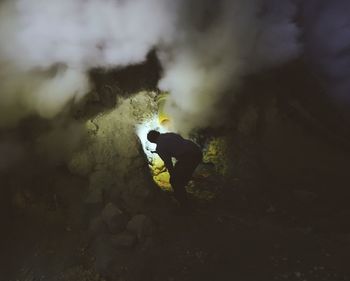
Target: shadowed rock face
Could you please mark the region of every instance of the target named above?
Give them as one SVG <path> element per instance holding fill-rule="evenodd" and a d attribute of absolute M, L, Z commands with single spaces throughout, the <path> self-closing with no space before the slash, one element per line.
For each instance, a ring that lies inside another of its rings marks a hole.
<path fill-rule="evenodd" d="M 304 192 L 315 192 L 318 197 L 319 208 L 332 208 L 345 207 L 350 194 L 347 188 L 350 180 L 347 170 L 346 160 L 350 150 L 350 139 L 348 131 L 348 121 L 342 117 L 338 109 L 333 103 L 331 97 L 326 94 L 319 81 L 309 70 L 303 62 L 299 61 L 279 69 L 254 77 L 249 77 L 241 95 L 237 100 L 235 108 L 232 112 L 230 124 L 226 124 L 231 133 L 230 158 L 233 164 L 231 174 L 236 174 L 240 181 L 239 185 L 251 186 L 245 190 L 266 193 L 275 197 L 277 201 L 293 204 L 293 198 L 301 198 L 300 194 Z M 314 199 L 314 194 L 307 197 Z"/>
<path fill-rule="evenodd" d="M 142 92 L 129 98 L 124 99 L 120 98 L 116 108 L 108 112 L 102 113 L 93 118 L 86 121 L 85 124 L 87 135 L 83 145 L 73 155 L 69 163 L 70 172 L 89 178 L 89 184 L 86 202 L 93 204 L 101 204 L 111 199 L 123 202 L 124 207 L 137 209 L 140 200 L 142 201 L 150 195 L 152 183 L 149 172 L 146 159 L 143 154 L 141 145 L 135 132 L 135 126 L 151 116 L 156 112 L 155 93 L 151 92 Z"/>
<path fill-rule="evenodd" d="M 116 103 L 116 98 L 122 96 L 126 97 L 132 95 L 132 94 L 141 90 L 153 90 L 157 88 L 157 83 L 161 76 L 162 68 L 154 50 L 148 54 L 145 62 L 127 67 L 108 70 L 104 69 L 92 69 L 90 72 L 90 78 L 92 81 L 100 102 L 104 107 L 113 108 Z"/>

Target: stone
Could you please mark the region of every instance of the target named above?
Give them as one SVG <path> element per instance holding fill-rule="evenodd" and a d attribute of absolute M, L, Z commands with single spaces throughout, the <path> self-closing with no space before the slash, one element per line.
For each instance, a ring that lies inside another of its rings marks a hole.
<path fill-rule="evenodd" d="M 134 196 L 136 195 L 132 192 L 134 191 L 131 187 L 129 191 L 128 189 L 127 191 L 122 193 L 121 196 L 121 198 L 126 207 L 130 212 L 134 213 L 141 212 L 144 208 L 145 202 L 145 198 L 138 196 Z"/>
<path fill-rule="evenodd" d="M 108 234 L 104 234 L 97 237 L 97 239 L 93 242 L 92 247 L 93 255 L 95 258 L 95 267 L 97 272 L 102 275 L 107 275 L 113 265 L 113 259 L 115 256 L 115 250 L 109 235 Z"/>
<path fill-rule="evenodd" d="M 99 235 L 100 234 L 109 232 L 108 231 L 107 226 L 106 224 L 101 217 L 97 217 L 93 219 L 90 222 L 89 228 L 89 232 L 92 237 L 95 237 Z"/>
<path fill-rule="evenodd" d="M 88 191 L 85 201 L 86 204 L 91 205 L 99 205 L 103 204 L 104 199 L 103 196 L 103 190 L 93 189 L 90 188 Z"/>
<path fill-rule="evenodd" d="M 241 116 L 239 120 L 238 127 L 238 132 L 243 134 L 244 135 L 251 135 L 254 131 L 256 129 L 258 118 L 258 113 L 257 108 L 252 105 L 251 104 Z"/>
<path fill-rule="evenodd" d="M 108 228 L 111 233 L 118 233 L 122 231 L 125 227 L 127 220 L 125 214 L 116 206 L 112 203 L 108 203 L 102 211 L 102 217 L 103 221 L 107 224 Z"/>
<path fill-rule="evenodd" d="M 81 152 L 77 152 L 73 154 L 72 158 L 69 162 L 68 164 L 68 168 L 71 173 L 75 175 L 84 176 L 82 177 L 88 176 L 91 172 L 93 168 L 93 160 L 88 153 Z"/>
<path fill-rule="evenodd" d="M 136 243 L 136 236 L 128 232 L 124 232 L 119 234 L 111 236 L 112 244 L 117 248 L 129 248 L 133 247 Z"/>
<path fill-rule="evenodd" d="M 127 230 L 130 232 L 135 234 L 139 240 L 139 241 L 143 241 L 146 237 L 151 235 L 153 232 L 153 224 L 150 218 L 145 215 L 141 214 L 135 216 L 128 222 L 127 226 Z"/>
<path fill-rule="evenodd" d="M 129 213 L 139 213 L 144 210 L 149 198 L 156 190 L 150 174 L 148 165 L 142 150 L 142 145 L 135 131 L 135 126 L 151 118 L 156 114 L 158 109 L 155 99 L 156 93 L 152 92 L 139 92 L 127 98 L 118 97 L 118 105 L 111 110 L 99 114 L 88 120 L 84 124 L 85 128 L 84 141 L 79 149 L 73 153 L 68 166 L 71 172 L 89 179 L 89 183 L 85 200 L 85 204 L 94 204 L 103 205 L 107 202 L 114 202 Z M 106 88 L 107 94 L 110 89 Z M 96 101 L 100 99 L 96 96 Z"/>
<path fill-rule="evenodd" d="M 98 170 L 90 174 L 89 181 L 89 185 L 87 195 L 85 202 L 85 203 L 92 204 L 99 204 L 103 203 L 105 195 L 109 192 L 114 184 L 114 178 L 113 174 L 109 171 L 105 170 Z"/>

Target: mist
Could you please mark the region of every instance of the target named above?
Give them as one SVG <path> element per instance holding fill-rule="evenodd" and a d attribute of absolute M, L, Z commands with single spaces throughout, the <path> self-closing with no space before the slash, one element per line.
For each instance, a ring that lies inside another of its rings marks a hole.
<path fill-rule="evenodd" d="M 148 53 L 161 39 L 165 40 L 168 32 L 172 30 L 171 15 L 167 1 L 148 0 L 116 1 L 55 0 L 51 1 L 37 0 L 17 0 L 0 2 L 0 90 L 1 112 L 0 119 L 2 125 L 12 124 L 29 114 L 38 114 L 45 118 L 51 118 L 56 115 L 71 101 L 79 101 L 89 90 L 91 86 L 87 74 L 92 67 L 102 67 L 107 68 L 120 67 L 143 61 Z"/>
<path fill-rule="evenodd" d="M 296 8 L 291 0 L 261 0 L 211 1 L 132 0 L 132 1 L 100 0 L 54 0 L 50 1 L 38 0 L 4 0 L 0 5 L 0 126 L 12 125 L 28 115 L 35 114 L 45 118 L 52 118 L 73 102 L 79 102 L 91 89 L 88 73 L 90 69 L 97 67 L 106 68 L 117 68 L 142 62 L 152 49 L 156 49 L 163 68 L 163 75 L 159 83 L 159 88 L 170 92 L 167 110 L 179 130 L 186 132 L 196 127 L 203 127 L 218 121 L 225 108 L 219 107 L 223 100 L 231 102 L 244 76 L 285 62 L 300 55 L 299 31 L 294 22 Z"/>
<path fill-rule="evenodd" d="M 226 0 L 218 2 L 204 1 L 192 1 L 190 5 L 186 2 L 182 8 L 180 30 L 160 56 L 166 73 L 159 83 L 160 88 L 170 91 L 171 97 L 168 103 L 168 110 L 175 119 L 176 126 L 186 132 L 197 126 L 201 127 L 216 124 L 222 121 L 222 115 L 235 96 L 236 91 L 244 76 L 284 63 L 297 57 L 301 51 L 301 45 L 299 41 L 299 31 L 294 21 L 296 7 L 292 2 L 287 0 L 277 1 L 273 0 L 263 1 L 259 0 L 241 1 L 231 1 Z"/>

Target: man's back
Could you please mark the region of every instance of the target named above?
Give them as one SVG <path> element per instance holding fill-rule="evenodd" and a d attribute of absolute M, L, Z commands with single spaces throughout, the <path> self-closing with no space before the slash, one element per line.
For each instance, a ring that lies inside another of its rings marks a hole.
<path fill-rule="evenodd" d="M 171 157 L 180 158 L 190 151 L 194 149 L 196 149 L 197 146 L 192 142 L 183 138 L 179 135 L 174 133 L 163 133 L 165 134 L 160 134 L 159 138 L 157 142 L 157 150 L 156 148 L 157 153 L 164 155 L 164 154 Z"/>

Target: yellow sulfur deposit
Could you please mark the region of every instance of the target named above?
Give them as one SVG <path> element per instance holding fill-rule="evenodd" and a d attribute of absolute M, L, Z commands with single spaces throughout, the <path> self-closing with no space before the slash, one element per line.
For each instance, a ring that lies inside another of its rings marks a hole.
<path fill-rule="evenodd" d="M 158 116 L 159 124 L 166 127 L 170 126 L 170 118 L 166 112 L 165 111 L 165 106 L 168 95 L 168 93 L 164 92 L 157 97 L 158 112 Z"/>
<path fill-rule="evenodd" d="M 227 171 L 228 167 L 227 166 L 227 143 L 226 139 L 222 138 L 213 138 L 208 144 L 206 149 L 203 154 L 203 162 L 208 163 L 213 163 L 215 167 L 217 172 L 223 175 L 225 175 Z"/>
<path fill-rule="evenodd" d="M 153 178 L 157 185 L 163 189 L 166 190 L 170 191 L 171 190 L 171 186 L 169 181 L 170 179 L 170 175 L 166 169 L 164 165 L 164 163 L 159 156 L 158 156 L 154 158 L 150 166 Z"/>

